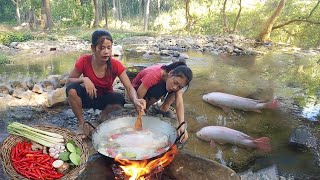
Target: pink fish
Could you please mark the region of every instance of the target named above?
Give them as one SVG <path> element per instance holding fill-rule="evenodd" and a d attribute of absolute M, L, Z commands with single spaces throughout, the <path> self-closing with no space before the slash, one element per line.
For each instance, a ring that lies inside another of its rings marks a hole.
<path fill-rule="evenodd" d="M 256 100 L 233 95 L 219 92 L 213 92 L 202 96 L 204 101 L 213 105 L 221 107 L 222 109 L 226 111 L 230 111 L 230 108 L 234 109 L 238 109 L 246 111 L 250 111 L 261 112 L 261 109 L 266 109 L 264 108 L 270 109 L 274 109 L 278 107 L 278 101 L 275 99 L 269 102 L 265 102 L 261 100 Z"/>
<path fill-rule="evenodd" d="M 268 152 L 271 151 L 271 147 L 269 142 L 269 138 L 265 137 L 260 137 L 262 138 L 255 139 L 239 131 L 225 127 L 221 126 L 208 126 L 203 128 L 199 131 L 196 134 L 199 139 L 210 142 L 211 147 L 215 147 L 215 142 L 222 144 L 228 143 L 230 144 L 237 145 L 250 148 L 256 148 L 264 152 Z"/>

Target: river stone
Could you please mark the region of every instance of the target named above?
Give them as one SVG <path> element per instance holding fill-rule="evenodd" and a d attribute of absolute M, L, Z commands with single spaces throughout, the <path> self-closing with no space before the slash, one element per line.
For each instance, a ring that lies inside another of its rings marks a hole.
<path fill-rule="evenodd" d="M 56 89 L 59 85 L 58 79 L 56 78 L 50 78 L 52 79 L 48 79 L 41 82 L 42 86 L 43 86 L 45 91 L 51 91 Z"/>
<path fill-rule="evenodd" d="M 37 94 L 42 94 L 44 91 L 42 85 L 39 84 L 35 84 L 33 87 L 32 92 L 39 93 Z"/>
<path fill-rule="evenodd" d="M 123 54 L 123 49 L 121 45 L 114 45 L 116 46 L 112 46 L 112 55 L 115 56 L 122 56 Z"/>
<path fill-rule="evenodd" d="M 28 88 L 26 84 L 16 80 L 11 82 L 10 83 L 12 88 L 15 89 L 20 89 L 27 90 Z"/>
<path fill-rule="evenodd" d="M 166 167 L 161 176 L 161 179 L 192 179 L 211 180 L 215 179 L 232 180 L 238 180 L 239 178 L 234 171 L 227 167 L 221 165 L 215 162 L 199 157 L 193 155 L 193 154 L 183 151 L 179 151 L 174 159 L 171 164 Z M 114 159 L 103 156 L 97 153 L 90 156 L 85 170 L 79 175 L 77 179 L 115 179 L 114 172 L 112 168 L 112 164 L 114 164 Z M 119 174 L 123 174 L 121 172 L 115 171 Z"/>
<path fill-rule="evenodd" d="M 30 77 L 26 79 L 25 82 L 26 85 L 29 90 L 32 90 L 35 83 L 34 79 Z"/>
<path fill-rule="evenodd" d="M 22 99 L 30 100 L 31 96 L 30 92 L 31 94 L 32 92 L 30 90 L 26 91 L 23 89 L 15 89 L 12 94 L 12 96 L 17 98 Z"/>
<path fill-rule="evenodd" d="M 231 169 L 216 162 L 199 156 L 193 155 L 193 154 L 189 152 L 184 150 L 180 150 L 172 162 L 165 169 L 165 173 L 167 173 L 169 177 L 174 177 L 178 179 L 192 179 L 211 180 L 215 179 L 232 180 L 236 180 L 240 179 L 236 173 Z"/>
<path fill-rule="evenodd" d="M 258 180 L 256 179 L 263 180 L 274 180 L 279 179 L 278 173 L 276 165 L 273 165 L 273 166 L 266 168 L 260 170 L 256 172 L 254 172 L 251 170 L 249 170 L 243 173 L 239 174 L 241 178 L 241 179 L 248 180 Z"/>
<path fill-rule="evenodd" d="M 308 127 L 304 126 L 299 126 L 299 127 L 294 129 L 291 134 L 289 140 L 289 145 L 296 150 L 300 151 L 304 151 L 310 148 L 315 149 L 317 148 L 317 139 L 313 136 Z"/>
<path fill-rule="evenodd" d="M 66 95 L 65 90 L 66 92 L 66 87 L 62 87 L 64 88 L 57 88 L 57 89 L 53 91 L 48 93 L 48 103 L 49 107 L 50 107 L 61 104 L 66 104 Z"/>
<path fill-rule="evenodd" d="M 10 45 L 10 47 L 16 48 L 19 43 L 17 42 L 11 42 Z"/>
<path fill-rule="evenodd" d="M 10 86 L 6 85 L 0 85 L 0 93 L 5 94 L 12 94 L 13 92 L 13 90 Z"/>
<path fill-rule="evenodd" d="M 182 60 L 189 59 L 189 56 L 188 55 L 184 53 L 180 53 L 179 60 Z"/>

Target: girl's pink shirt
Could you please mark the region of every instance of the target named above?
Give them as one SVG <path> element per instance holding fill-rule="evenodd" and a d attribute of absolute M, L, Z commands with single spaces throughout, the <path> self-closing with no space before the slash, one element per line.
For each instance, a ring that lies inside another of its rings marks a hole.
<path fill-rule="evenodd" d="M 161 67 L 164 65 L 160 64 L 159 65 L 155 65 L 148 67 L 144 69 L 132 80 L 132 84 L 135 89 L 138 89 L 141 84 L 143 84 L 144 85 L 146 89 L 148 89 L 153 86 L 157 84 L 161 81 Z"/>

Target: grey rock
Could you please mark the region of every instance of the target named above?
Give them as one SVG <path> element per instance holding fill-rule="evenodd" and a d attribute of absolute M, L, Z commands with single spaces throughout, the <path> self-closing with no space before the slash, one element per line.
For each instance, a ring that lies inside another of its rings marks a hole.
<path fill-rule="evenodd" d="M 313 136 L 309 128 L 305 126 L 299 126 L 299 127 L 294 129 L 291 134 L 289 140 L 289 145 L 296 150 L 300 151 L 304 151 L 311 148 L 314 149 L 316 149 L 318 145 L 318 141 L 316 137 Z"/>

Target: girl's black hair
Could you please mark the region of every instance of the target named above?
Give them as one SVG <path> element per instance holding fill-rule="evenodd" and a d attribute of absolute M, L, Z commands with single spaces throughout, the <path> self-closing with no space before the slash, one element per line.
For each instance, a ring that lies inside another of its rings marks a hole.
<path fill-rule="evenodd" d="M 179 66 L 183 66 L 182 65 L 186 66 L 186 63 L 181 61 L 176 61 L 178 62 L 174 62 L 168 65 L 163 65 L 161 68 L 163 69 L 168 73 L 175 68 Z"/>
<path fill-rule="evenodd" d="M 96 47 L 96 46 L 100 45 L 106 40 L 110 40 L 113 44 L 113 40 L 111 35 L 108 31 L 101 29 L 94 31 L 92 35 L 92 45 L 95 49 Z M 108 75 L 110 75 L 114 76 L 114 74 L 112 74 L 112 69 L 111 60 L 111 56 L 107 62 L 106 61 L 107 65 L 107 68 L 108 72 L 107 70 Z"/>
<path fill-rule="evenodd" d="M 180 78 L 186 79 L 186 85 L 188 89 L 189 85 L 189 84 L 193 77 L 193 75 L 192 70 L 188 67 L 187 67 L 186 63 L 181 61 L 177 61 L 177 62 L 172 63 L 168 65 L 163 65 L 161 68 L 165 70 L 168 74 L 171 70 L 173 76 L 182 77 Z"/>
<path fill-rule="evenodd" d="M 182 65 L 178 66 L 171 71 L 172 75 L 173 76 L 182 77 L 180 78 L 186 79 L 186 86 L 189 87 L 189 83 L 190 83 L 193 77 L 193 74 L 191 69 L 185 65 Z"/>
<path fill-rule="evenodd" d="M 94 31 L 92 35 L 92 41 L 91 41 L 93 46 L 95 47 L 99 44 L 102 43 L 100 38 L 102 37 L 106 37 L 104 38 L 107 39 L 111 41 L 113 44 L 113 40 L 111 35 L 108 31 L 101 29 Z"/>

